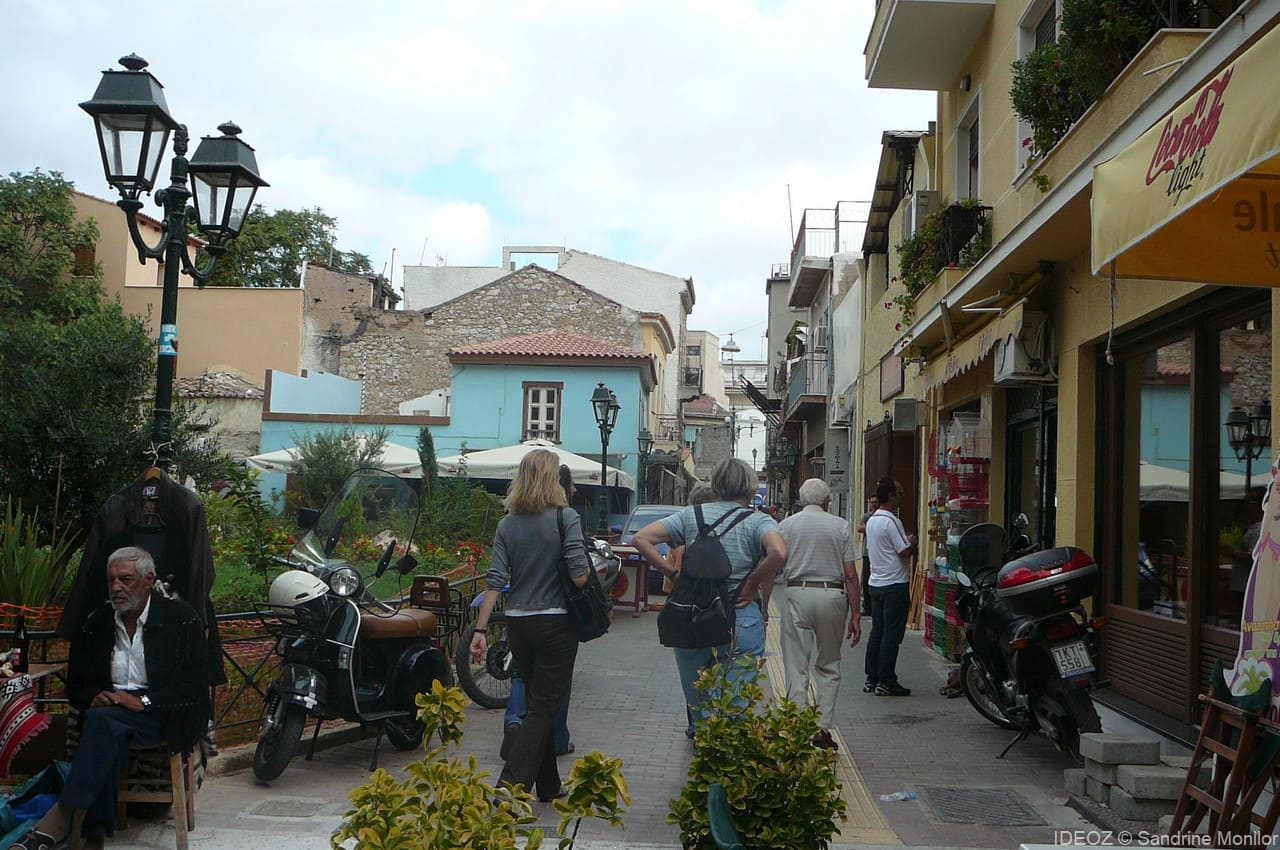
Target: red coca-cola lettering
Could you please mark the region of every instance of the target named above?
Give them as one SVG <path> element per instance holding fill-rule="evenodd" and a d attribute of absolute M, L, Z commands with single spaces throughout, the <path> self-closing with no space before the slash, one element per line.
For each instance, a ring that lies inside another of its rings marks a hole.
<path fill-rule="evenodd" d="M 1192 111 L 1175 125 L 1173 117 L 1167 119 L 1146 174 L 1146 184 L 1151 185 L 1161 174 L 1170 171 L 1207 146 L 1212 140 L 1217 131 L 1224 106 L 1224 95 L 1233 73 L 1233 67 L 1225 70 L 1220 77 L 1210 82 L 1200 94 Z"/>

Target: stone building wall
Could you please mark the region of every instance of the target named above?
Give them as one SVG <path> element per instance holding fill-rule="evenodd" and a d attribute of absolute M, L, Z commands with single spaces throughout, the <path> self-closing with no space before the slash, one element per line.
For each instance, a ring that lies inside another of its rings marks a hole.
<path fill-rule="evenodd" d="M 313 367 L 364 383 L 363 413 L 369 414 L 395 414 L 401 402 L 450 385 L 450 366 L 446 352 L 455 347 L 552 329 L 579 334 L 607 342 L 642 349 L 642 334 L 638 312 L 597 294 L 553 272 L 531 265 L 427 311 L 388 311 L 371 309 L 369 281 L 316 268 L 307 270 L 307 337 L 304 360 Z"/>

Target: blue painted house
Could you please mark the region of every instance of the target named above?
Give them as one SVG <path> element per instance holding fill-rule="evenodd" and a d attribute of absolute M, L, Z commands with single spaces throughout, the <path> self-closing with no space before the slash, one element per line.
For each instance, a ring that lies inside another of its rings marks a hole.
<path fill-rule="evenodd" d="M 303 435 L 343 425 L 366 431 L 386 425 L 392 442 L 416 448 L 419 428 L 430 428 L 438 456 L 513 445 L 535 437 L 551 440 L 563 449 L 599 461 L 602 443 L 589 399 L 600 382 L 612 391 L 621 406 L 608 448 L 607 464 L 638 478 L 638 434 L 648 417 L 648 399 L 657 377 L 653 357 L 639 350 L 561 331 L 543 331 L 450 349 L 451 382 L 447 416 L 369 416 L 360 414 L 360 385 L 356 381 L 321 373 L 298 376 L 270 373 L 267 384 L 261 450 L 267 452 L 296 445 Z M 624 514 L 635 500 L 633 491 L 618 492 L 609 512 Z M 264 492 L 284 489 L 284 475 L 266 474 L 262 482 Z M 579 502 L 595 512 L 594 488 L 584 487 Z"/>

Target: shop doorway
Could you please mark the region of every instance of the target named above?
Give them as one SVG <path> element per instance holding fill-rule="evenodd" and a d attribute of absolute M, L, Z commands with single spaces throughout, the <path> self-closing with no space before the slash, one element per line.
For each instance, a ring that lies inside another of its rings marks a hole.
<path fill-rule="evenodd" d="M 1049 385 L 1036 387 L 1011 389 L 1006 393 L 1007 449 L 1005 516 L 1002 523 L 1012 532 L 1013 518 L 1024 512 L 1030 522 L 1026 532 L 1038 547 L 1048 548 L 1055 544 L 1056 518 L 1057 386 Z"/>

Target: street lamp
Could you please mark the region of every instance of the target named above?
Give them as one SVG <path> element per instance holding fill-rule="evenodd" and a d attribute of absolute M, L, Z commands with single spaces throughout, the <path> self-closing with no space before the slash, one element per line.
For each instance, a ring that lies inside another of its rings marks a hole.
<path fill-rule="evenodd" d="M 148 62 L 133 54 L 119 60 L 125 71 L 105 70 L 92 99 L 79 105 L 94 119 L 106 179 L 122 196 L 117 204 L 125 213 L 132 240 L 144 265 L 149 258 L 163 262 L 164 270 L 152 440 L 158 466 L 166 466 L 171 459 L 172 388 L 177 354 L 177 303 L 179 272 L 187 274 L 201 288 L 209 281 L 218 259 L 241 230 L 258 188 L 268 185 L 259 175 L 253 149 L 239 138 L 240 128 L 230 121 L 219 126 L 220 137 L 203 137 L 191 159 L 187 160 L 188 130 L 170 116 L 161 85 L 146 69 Z M 152 192 L 170 135 L 174 137 L 169 186 L 155 192 L 156 202 L 164 208 L 163 236 L 157 246 L 146 245 L 136 221 L 143 204 L 138 196 Z M 208 265 L 197 267 L 187 251 L 188 222 L 196 224 L 207 240 Z"/>
<path fill-rule="evenodd" d="M 650 431 L 646 428 L 642 428 L 637 437 L 639 456 L 639 496 L 638 504 L 647 502 L 647 460 L 653 446 L 654 440 Z"/>
<path fill-rule="evenodd" d="M 607 475 L 607 453 L 610 436 L 615 426 L 620 407 L 614 394 L 601 381 L 594 391 L 591 400 L 594 415 L 600 431 L 601 439 L 601 508 L 598 526 L 600 535 L 607 535 L 608 494 L 606 489 Z"/>
<path fill-rule="evenodd" d="M 1271 433 L 1271 410 L 1269 402 L 1265 401 L 1258 405 L 1253 414 L 1249 414 L 1244 408 L 1234 407 L 1229 413 L 1225 424 L 1228 431 L 1229 443 L 1238 460 L 1245 462 L 1245 498 L 1249 497 L 1251 485 L 1251 468 L 1253 460 L 1257 459 L 1268 444 Z"/>

